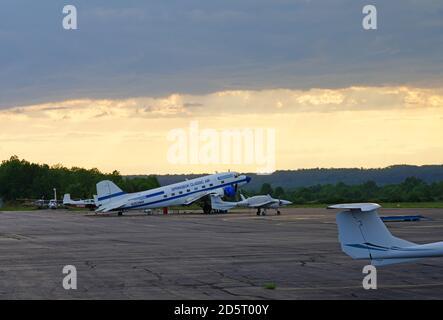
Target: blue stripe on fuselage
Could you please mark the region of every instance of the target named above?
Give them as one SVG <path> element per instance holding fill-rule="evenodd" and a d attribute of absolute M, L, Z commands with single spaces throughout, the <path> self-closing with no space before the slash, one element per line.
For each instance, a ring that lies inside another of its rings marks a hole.
<path fill-rule="evenodd" d="M 120 192 L 118 193 L 117 193 L 106 196 L 98 198 L 98 201 L 102 201 L 104 200 L 113 198 L 119 196 L 127 194 L 124 192 Z"/>
<path fill-rule="evenodd" d="M 127 200 L 129 201 L 133 201 L 142 199 L 147 198 L 153 197 L 155 196 L 162 195 L 166 192 L 162 191 L 159 191 L 161 192 L 158 192 L 142 196 L 137 197 L 132 199 Z"/>

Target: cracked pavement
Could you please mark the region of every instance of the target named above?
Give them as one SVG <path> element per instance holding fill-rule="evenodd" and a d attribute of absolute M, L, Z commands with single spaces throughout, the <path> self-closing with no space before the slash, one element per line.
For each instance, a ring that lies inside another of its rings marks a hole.
<path fill-rule="evenodd" d="M 300 209 L 286 208 L 281 215 L 256 216 L 254 211 L 245 210 L 221 215 L 181 214 L 161 215 L 145 215 L 141 213 L 129 213 L 121 218 L 115 215 L 98 216 L 85 212 L 56 211 L 0 212 L 0 299 L 443 299 L 443 258 L 424 259 L 416 263 L 378 268 L 378 290 L 367 291 L 362 288 L 362 269 L 366 262 L 353 260 L 341 252 L 337 237 L 334 212 L 323 209 Z M 443 209 L 385 209 L 380 212 L 387 215 L 421 214 L 434 220 L 429 221 L 389 223 L 389 227 L 394 235 L 419 243 L 443 240 Z M 62 268 L 67 264 L 77 267 L 78 290 L 64 290 Z M 270 283 L 277 287 L 273 290 L 264 288 Z"/>

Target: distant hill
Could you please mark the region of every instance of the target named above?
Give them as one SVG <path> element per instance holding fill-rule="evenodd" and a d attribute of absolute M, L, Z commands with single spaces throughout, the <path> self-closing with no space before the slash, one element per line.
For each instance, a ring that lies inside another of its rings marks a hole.
<path fill-rule="evenodd" d="M 401 165 L 396 165 L 385 168 L 371 169 L 348 168 L 338 169 L 324 169 L 320 168 L 316 169 L 285 170 L 277 171 L 270 175 L 265 175 L 247 174 L 252 177 L 252 181 L 243 188 L 253 191 L 260 190 L 263 183 L 270 183 L 273 188 L 280 186 L 287 190 L 320 184 L 334 184 L 341 182 L 351 185 L 360 184 L 369 181 L 373 181 L 379 185 L 396 184 L 403 182 L 407 177 L 416 177 L 428 183 L 443 181 L 443 165 L 427 165 L 423 166 Z M 166 185 L 172 183 L 194 178 L 200 176 L 195 174 L 185 175 L 182 174 L 178 175 L 157 175 L 158 180 L 161 185 Z"/>

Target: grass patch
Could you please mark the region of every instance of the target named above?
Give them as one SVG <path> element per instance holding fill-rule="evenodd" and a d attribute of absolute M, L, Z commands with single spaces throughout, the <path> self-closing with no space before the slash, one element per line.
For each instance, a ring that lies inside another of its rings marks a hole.
<path fill-rule="evenodd" d="M 325 208 L 329 205 L 327 204 L 316 203 L 312 204 L 293 204 L 286 207 L 293 208 Z"/>
<path fill-rule="evenodd" d="M 30 211 L 37 210 L 36 208 L 27 206 L 19 205 L 11 205 L 5 204 L 4 206 L 0 208 L 0 211 Z"/>
<path fill-rule="evenodd" d="M 266 283 L 263 285 L 264 289 L 273 290 L 275 290 L 277 287 L 275 283 Z"/>

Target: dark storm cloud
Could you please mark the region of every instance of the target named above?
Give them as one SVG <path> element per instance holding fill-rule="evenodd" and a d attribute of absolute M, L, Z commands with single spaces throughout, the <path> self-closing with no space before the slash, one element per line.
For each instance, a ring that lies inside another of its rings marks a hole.
<path fill-rule="evenodd" d="M 377 6 L 379 29 L 375 31 L 364 31 L 361 26 L 362 8 L 368 1 L 345 0 L 311 1 L 267 0 L 133 1 L 108 0 L 104 1 L 32 1 L 9 0 L 0 2 L 0 107 L 78 98 L 121 98 L 141 96 L 158 96 L 177 92 L 194 94 L 233 89 L 306 88 L 318 87 L 330 88 L 354 85 L 389 85 L 404 84 L 422 86 L 440 86 L 442 81 L 443 23 L 443 2 L 427 0 L 370 1 Z M 62 8 L 66 3 L 77 6 L 79 31 L 65 31 L 62 27 Z"/>

